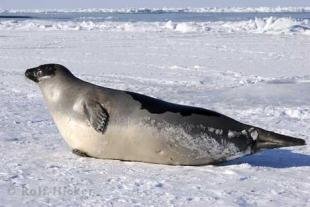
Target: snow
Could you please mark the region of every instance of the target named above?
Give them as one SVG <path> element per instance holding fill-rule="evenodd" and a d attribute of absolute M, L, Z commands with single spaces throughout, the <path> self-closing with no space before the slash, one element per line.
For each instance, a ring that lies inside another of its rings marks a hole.
<path fill-rule="evenodd" d="M 309 143 L 310 125 L 310 52 L 310 37 L 297 32 L 293 35 L 284 33 L 275 34 L 239 32 L 177 32 L 166 30 L 158 32 L 144 29 L 138 22 L 136 26 L 142 32 L 104 29 L 100 30 L 73 30 L 37 28 L 33 29 L 5 28 L 2 20 L 0 30 L 0 118 L 0 163 L 0 189 L 1 205 L 8 206 L 180 206 L 310 206 L 310 145 L 269 150 L 216 166 L 212 165 L 195 167 L 179 166 L 169 166 L 78 157 L 72 154 L 57 130 L 52 120 L 37 86 L 24 78 L 24 69 L 51 62 L 63 64 L 79 77 L 99 85 L 142 93 L 176 103 L 199 106 L 218 111 L 245 123 L 304 139 Z M 282 21 L 272 26 L 277 20 L 265 20 L 259 28 L 282 30 Z M 179 27 L 181 31 L 187 31 L 188 27 Z M 171 28 L 178 28 L 171 22 Z"/>

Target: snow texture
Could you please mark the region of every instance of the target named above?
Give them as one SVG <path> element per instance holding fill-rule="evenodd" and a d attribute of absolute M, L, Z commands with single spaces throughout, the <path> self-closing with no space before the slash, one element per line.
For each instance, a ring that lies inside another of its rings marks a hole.
<path fill-rule="evenodd" d="M 196 167 L 169 166 L 78 157 L 72 153 L 56 129 L 38 88 L 35 84 L 25 79 L 24 74 L 25 69 L 45 63 L 59 63 L 65 65 L 77 76 L 92 83 L 114 88 L 142 93 L 176 103 L 198 106 L 218 111 L 245 123 L 304 139 L 310 143 L 310 36 L 300 34 L 292 35 L 288 34 L 272 35 L 261 32 L 247 33 L 233 32 L 207 33 L 190 33 L 144 30 L 140 32 L 125 32 L 121 29 L 83 30 L 50 29 L 40 28 L 41 23 L 33 22 L 30 30 L 27 20 L 24 25 L 28 29 L 22 29 L 18 22 L 0 22 L 0 124 L 1 128 L 0 135 L 0 190 L 1 206 L 199 206 L 310 206 L 310 145 L 264 151 L 258 154 L 227 162 L 217 166 L 212 165 Z M 287 29 L 288 19 L 279 20 L 269 19 L 244 22 L 256 31 Z M 188 30 L 186 26 L 176 25 L 171 21 L 166 27 L 182 31 Z M 242 29 L 244 24 L 234 23 L 234 30 L 238 28 Z M 231 28 L 231 24 L 226 22 L 226 27 Z"/>

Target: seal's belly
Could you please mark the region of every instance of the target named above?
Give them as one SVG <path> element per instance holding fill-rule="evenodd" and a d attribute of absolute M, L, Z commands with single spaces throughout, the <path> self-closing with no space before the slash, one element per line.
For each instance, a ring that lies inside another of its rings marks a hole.
<path fill-rule="evenodd" d="M 181 129 L 169 126 L 160 129 L 150 126 L 135 124 L 130 124 L 121 126 L 110 124 L 104 134 L 99 133 L 89 126 L 87 122 L 77 121 L 62 115 L 54 116 L 55 122 L 61 134 L 72 149 L 78 149 L 93 157 L 107 159 L 114 159 L 155 163 L 179 165 L 196 165 L 207 164 L 241 156 L 248 152 L 239 152 L 238 148 L 229 143 L 219 143 L 211 137 L 206 136 L 204 137 L 195 138 L 185 132 Z"/>

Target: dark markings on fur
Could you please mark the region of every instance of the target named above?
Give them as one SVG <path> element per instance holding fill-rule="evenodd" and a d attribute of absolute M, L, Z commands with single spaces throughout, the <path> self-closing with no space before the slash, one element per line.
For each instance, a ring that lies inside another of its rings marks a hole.
<path fill-rule="evenodd" d="M 223 116 L 219 113 L 209 110 L 201 108 L 182 105 L 170 103 L 165 101 L 140 94 L 132 92 L 127 91 L 126 93 L 130 95 L 134 100 L 138 101 L 141 105 L 141 109 L 145 109 L 151 113 L 156 114 L 161 114 L 166 112 L 179 113 L 183 116 L 189 116 L 193 114 L 211 116 L 219 117 Z"/>
<path fill-rule="evenodd" d="M 78 149 L 74 149 L 73 148 L 72 153 L 82 157 L 90 157 L 88 154 Z"/>
<path fill-rule="evenodd" d="M 95 130 L 101 133 L 104 133 L 107 127 L 109 120 L 109 115 L 107 111 L 100 103 L 93 101 L 89 101 L 84 104 L 84 110 L 91 125 Z"/>
<path fill-rule="evenodd" d="M 57 68 L 64 68 L 63 66 L 56 64 L 47 64 L 43 65 L 40 65 L 39 67 L 27 69 L 24 75 L 35 82 L 39 82 L 39 79 L 46 76 L 54 76 Z M 65 71 L 68 69 L 64 70 Z"/>

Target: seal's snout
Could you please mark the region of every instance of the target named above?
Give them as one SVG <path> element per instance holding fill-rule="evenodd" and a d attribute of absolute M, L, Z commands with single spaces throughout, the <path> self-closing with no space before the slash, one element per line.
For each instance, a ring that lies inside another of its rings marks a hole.
<path fill-rule="evenodd" d="M 36 69 L 27 69 L 25 72 L 25 76 L 31 80 L 35 82 L 38 82 L 38 77 L 37 76 Z"/>
<path fill-rule="evenodd" d="M 32 74 L 31 73 L 30 69 L 27 69 L 25 72 L 25 76 L 28 77 Z"/>

